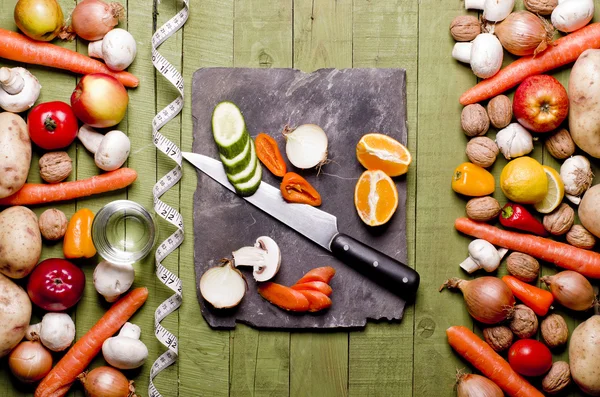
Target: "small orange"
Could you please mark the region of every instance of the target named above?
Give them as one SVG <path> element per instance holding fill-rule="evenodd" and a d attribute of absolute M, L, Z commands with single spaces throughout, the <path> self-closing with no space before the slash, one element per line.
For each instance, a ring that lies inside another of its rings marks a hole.
<path fill-rule="evenodd" d="M 380 169 L 390 176 L 398 176 L 406 173 L 412 160 L 412 156 L 406 147 L 399 142 L 389 136 L 377 133 L 370 133 L 363 136 L 358 143 L 356 147 L 356 155 L 358 160 L 366 169 L 371 170 Z"/>
<path fill-rule="evenodd" d="M 363 222 L 371 226 L 377 226 L 382 225 L 389 221 L 396 210 L 398 205 L 398 194 L 396 186 L 392 179 L 384 172 L 380 170 L 367 170 L 362 174 L 357 183 L 355 189 L 354 201 L 358 214 Z"/>

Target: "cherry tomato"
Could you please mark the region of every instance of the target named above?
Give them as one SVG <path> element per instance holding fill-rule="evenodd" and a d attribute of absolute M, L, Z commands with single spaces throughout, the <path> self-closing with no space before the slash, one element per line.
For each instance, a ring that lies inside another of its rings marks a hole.
<path fill-rule="evenodd" d="M 75 305 L 81 298 L 84 290 L 85 282 L 85 276 L 82 270 L 70 262 L 63 259 L 47 259 L 38 264 L 34 269 L 30 276 L 27 286 L 27 292 L 32 302 L 44 310 L 53 311 L 63 311 L 68 309 Z"/>
<path fill-rule="evenodd" d="M 540 376 L 548 372 L 552 365 L 552 355 L 547 346 L 537 340 L 527 339 L 522 339 L 514 343 L 510 348 L 508 354 L 508 359 L 509 363 L 514 370 L 524 376 Z"/>
<path fill-rule="evenodd" d="M 68 104 L 58 101 L 42 103 L 34 107 L 28 114 L 28 125 L 30 137 L 33 142 L 40 147 L 47 150 L 53 150 L 68 147 L 74 140 L 78 131 L 78 124 L 77 119 L 72 109 Z"/>

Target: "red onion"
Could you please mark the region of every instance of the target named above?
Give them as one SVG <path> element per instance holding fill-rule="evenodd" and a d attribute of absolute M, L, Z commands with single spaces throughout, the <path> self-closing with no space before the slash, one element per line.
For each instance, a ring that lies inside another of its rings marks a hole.
<path fill-rule="evenodd" d="M 71 28 L 76 35 L 86 40 L 93 41 L 100 40 L 111 30 L 117 25 L 124 14 L 124 8 L 121 4 L 114 2 L 108 4 L 100 0 L 82 0 L 75 8 L 71 16 Z"/>

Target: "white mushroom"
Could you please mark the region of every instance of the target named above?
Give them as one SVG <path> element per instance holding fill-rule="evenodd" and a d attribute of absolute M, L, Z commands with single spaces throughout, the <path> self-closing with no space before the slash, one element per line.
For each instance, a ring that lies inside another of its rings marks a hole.
<path fill-rule="evenodd" d="M 235 267 L 244 266 L 249 266 L 253 267 L 253 276 L 257 282 L 267 281 L 274 277 L 279 270 L 281 259 L 280 249 L 274 240 L 266 236 L 260 236 L 256 241 L 254 246 L 241 248 L 233 253 Z"/>
<path fill-rule="evenodd" d="M 131 286 L 135 277 L 135 271 L 132 265 L 121 265 L 113 264 L 107 261 L 101 261 L 96 267 L 94 271 L 93 278 L 94 286 L 99 294 L 103 295 L 107 302 L 113 302 L 117 300 L 119 296 L 128 290 Z"/>
<path fill-rule="evenodd" d="M 7 111 L 17 113 L 22 112 L 32 107 L 40 95 L 41 86 L 36 77 L 32 75 L 29 71 L 21 67 L 10 68 L 2 67 L 0 70 L 0 107 Z"/>
<path fill-rule="evenodd" d="M 136 42 L 132 35 L 124 29 L 116 28 L 107 33 L 102 40 L 88 43 L 88 56 L 103 59 L 109 68 L 116 71 L 122 71 L 131 65 L 136 56 Z"/>
<path fill-rule="evenodd" d="M 482 268 L 487 272 L 494 272 L 498 267 L 502 259 L 508 250 L 504 248 L 496 249 L 492 244 L 485 240 L 481 239 L 475 239 L 468 245 L 469 257 L 462 262 L 459 266 L 470 274 L 477 270 Z"/>
<path fill-rule="evenodd" d="M 141 330 L 139 326 L 126 322 L 117 336 L 110 338 L 103 342 L 102 349 L 103 355 L 107 363 L 112 366 L 119 369 L 133 369 L 142 366 L 148 355 L 148 350 L 144 343 L 140 339 Z"/>
<path fill-rule="evenodd" d="M 483 18 L 488 21 L 493 22 L 499 22 L 505 19 L 512 11 L 516 0 L 465 0 L 465 8 L 470 9 L 483 10 Z"/>
<path fill-rule="evenodd" d="M 453 58 L 465 63 L 470 63 L 473 73 L 480 78 L 489 78 L 496 74 L 501 69 L 503 58 L 503 48 L 500 42 L 496 36 L 490 33 L 482 33 L 477 36 L 472 43 L 456 43 L 453 49 L 452 54 Z"/>
<path fill-rule="evenodd" d="M 64 313 L 46 313 L 40 323 L 29 326 L 25 334 L 26 339 L 33 341 L 39 340 L 45 347 L 52 351 L 58 352 L 66 349 L 73 343 L 75 336 L 75 324 L 69 315 Z"/>
<path fill-rule="evenodd" d="M 573 32 L 585 26 L 590 22 L 594 15 L 594 0 L 559 0 L 559 4 L 553 11 L 551 15 L 551 21 L 555 28 L 563 32 Z"/>
<path fill-rule="evenodd" d="M 85 124 L 80 128 L 77 136 L 86 148 L 86 149 L 95 154 L 95 162 L 98 167 L 105 171 L 111 171 L 120 168 L 126 161 L 130 152 L 130 140 L 122 131 L 116 130 L 111 131 L 104 135 L 97 132 L 88 125 Z"/>

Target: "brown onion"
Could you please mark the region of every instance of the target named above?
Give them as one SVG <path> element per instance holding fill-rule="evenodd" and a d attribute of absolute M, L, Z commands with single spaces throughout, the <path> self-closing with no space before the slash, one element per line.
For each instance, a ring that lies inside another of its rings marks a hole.
<path fill-rule="evenodd" d="M 26 383 L 31 383 L 36 382 L 45 377 L 51 370 L 53 361 L 51 353 L 38 341 L 24 341 L 17 346 L 10 354 L 8 360 L 9 367 L 13 375 L 20 381 Z"/>
<path fill-rule="evenodd" d="M 503 397 L 504 393 L 499 386 L 489 379 L 483 376 L 474 374 L 466 374 L 458 372 L 457 377 L 457 397 Z"/>
<path fill-rule="evenodd" d="M 515 299 L 509 287 L 501 280 L 497 278 L 487 276 L 468 281 L 457 278 L 452 278 L 446 281 L 440 289 L 440 291 L 445 287 L 451 289 L 456 288 L 460 289 L 463 294 L 466 306 L 469 313 L 473 318 L 482 323 L 487 324 L 495 324 L 505 320 L 511 316 L 514 310 Z"/>
<path fill-rule="evenodd" d="M 108 4 L 100 0 L 84 0 L 78 3 L 71 15 L 71 25 L 70 29 L 78 36 L 86 40 L 93 41 L 100 40 L 111 30 L 117 25 L 124 14 L 124 8 L 121 4 L 114 2 Z"/>
<path fill-rule="evenodd" d="M 563 271 L 553 276 L 545 276 L 540 279 L 549 287 L 555 300 L 566 308 L 577 311 L 584 311 L 589 309 L 594 305 L 595 299 L 595 295 L 592 284 L 582 275 L 574 271 Z"/>
<path fill-rule="evenodd" d="M 546 49 L 551 42 L 554 33 L 554 29 L 551 24 L 544 19 L 528 11 L 518 11 L 512 13 L 503 21 L 495 26 L 494 32 L 505 49 L 512 54 L 520 56 L 531 55 L 536 55 Z"/>
<path fill-rule="evenodd" d="M 81 374 L 78 378 L 82 383 L 87 397 L 136 397 L 133 381 L 128 381 L 124 374 L 117 370 L 111 367 L 103 366 Z"/>

